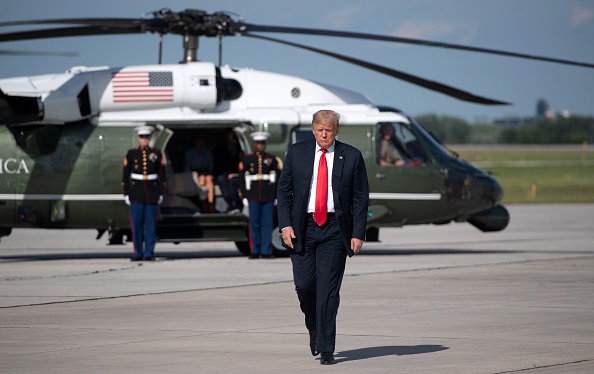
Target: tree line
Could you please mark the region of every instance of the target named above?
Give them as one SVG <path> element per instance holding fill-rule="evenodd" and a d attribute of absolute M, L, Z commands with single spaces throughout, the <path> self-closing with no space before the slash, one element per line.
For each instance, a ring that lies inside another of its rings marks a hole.
<path fill-rule="evenodd" d="M 489 124 L 470 124 L 462 118 L 446 115 L 440 116 L 433 114 L 414 116 L 416 121 L 422 125 L 441 141 L 447 144 L 578 144 L 592 144 L 594 140 L 594 117 L 582 117 L 578 116 L 566 118 L 547 119 L 541 118 L 532 123 L 525 124 L 514 128 Z"/>

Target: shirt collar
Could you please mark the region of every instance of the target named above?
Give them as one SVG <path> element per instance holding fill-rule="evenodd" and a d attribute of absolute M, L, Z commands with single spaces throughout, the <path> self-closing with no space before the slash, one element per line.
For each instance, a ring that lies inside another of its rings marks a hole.
<path fill-rule="evenodd" d="M 331 153 L 334 152 L 336 143 L 336 141 L 334 141 L 332 145 L 327 149 L 327 153 Z M 316 153 L 321 150 L 321 148 L 317 142 L 316 143 Z"/>

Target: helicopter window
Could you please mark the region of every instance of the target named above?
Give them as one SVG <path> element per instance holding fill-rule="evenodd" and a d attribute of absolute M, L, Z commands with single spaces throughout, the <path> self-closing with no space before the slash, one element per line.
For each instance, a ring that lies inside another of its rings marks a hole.
<path fill-rule="evenodd" d="M 382 166 L 421 166 L 429 163 L 426 154 L 420 146 L 416 137 L 404 123 L 381 122 L 377 125 L 376 148 L 376 162 Z"/>
<path fill-rule="evenodd" d="M 297 143 L 298 142 L 307 140 L 315 138 L 310 127 L 309 129 L 309 127 L 305 129 L 298 129 L 294 131 L 293 136 L 293 143 Z"/>

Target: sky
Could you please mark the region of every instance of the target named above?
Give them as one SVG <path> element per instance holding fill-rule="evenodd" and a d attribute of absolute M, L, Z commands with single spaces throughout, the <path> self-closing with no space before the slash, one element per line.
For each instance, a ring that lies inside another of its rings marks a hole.
<path fill-rule="evenodd" d="M 186 9 L 201 9 L 208 12 L 225 11 L 235 13 L 251 24 L 328 29 L 414 38 L 594 63 L 594 0 L 325 0 L 288 1 L 274 0 L 166 0 L 110 0 L 92 1 L 70 0 L 6 0 L 0 15 L 0 22 L 58 18 L 112 17 L 139 18 L 146 13 L 165 8 L 175 11 Z M 512 103 L 508 106 L 488 106 L 464 102 L 360 67 L 300 49 L 247 37 L 227 37 L 223 43 L 223 64 L 291 75 L 356 91 L 368 96 L 374 103 L 398 108 L 413 116 L 428 114 L 456 116 L 471 122 L 489 122 L 505 116 L 527 117 L 535 114 L 537 100 L 544 99 L 555 112 L 567 111 L 573 115 L 594 116 L 594 69 L 430 47 L 354 39 L 267 33 L 266 35 L 350 56 L 452 86 L 481 96 Z M 119 66 L 154 64 L 158 62 L 158 36 L 150 34 L 61 38 L 1 43 L 0 50 L 77 52 L 77 57 L 48 57 L 0 55 L 0 78 L 63 72 L 73 66 Z M 181 37 L 169 35 L 164 38 L 164 63 L 178 64 L 183 55 Z M 206 61 L 218 62 L 218 41 L 201 37 L 198 59 Z M 2 27 L 0 32 L 9 32 L 17 29 Z"/>

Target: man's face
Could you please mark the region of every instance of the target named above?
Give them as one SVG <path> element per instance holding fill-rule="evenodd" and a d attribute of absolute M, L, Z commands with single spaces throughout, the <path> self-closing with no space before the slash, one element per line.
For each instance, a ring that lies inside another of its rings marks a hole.
<path fill-rule="evenodd" d="M 148 146 L 148 145 L 150 141 L 150 135 L 139 135 L 138 137 L 138 141 L 140 146 L 144 147 Z"/>
<path fill-rule="evenodd" d="M 227 144 L 231 145 L 235 145 L 237 142 L 237 140 L 234 134 L 235 133 L 229 132 L 227 133 L 226 134 L 226 140 Z"/>
<path fill-rule="evenodd" d="M 321 148 L 326 149 L 330 147 L 334 142 L 335 139 L 338 134 L 338 126 L 332 123 L 321 122 L 313 125 L 312 127 L 312 131 L 316 140 L 316 141 Z"/>
<path fill-rule="evenodd" d="M 256 151 L 260 152 L 264 152 L 266 150 L 266 146 L 267 142 L 265 141 L 255 141 L 254 143 Z"/>

